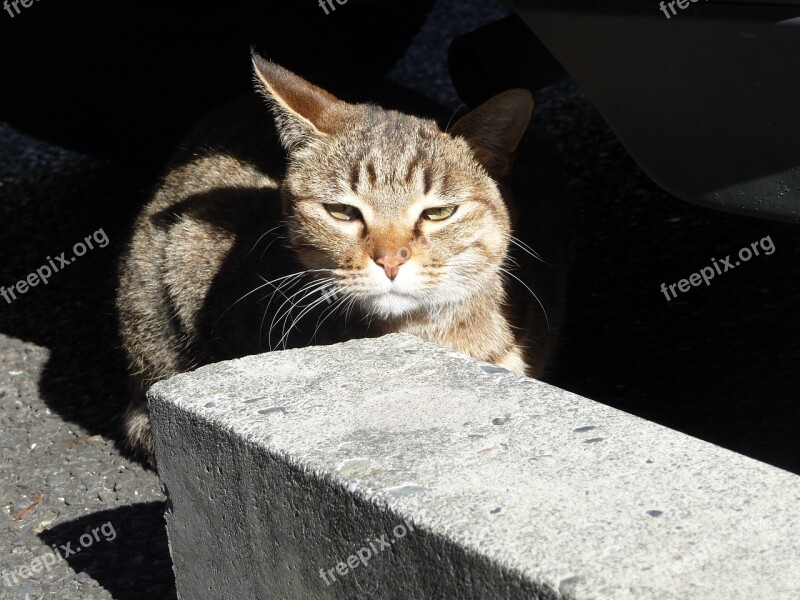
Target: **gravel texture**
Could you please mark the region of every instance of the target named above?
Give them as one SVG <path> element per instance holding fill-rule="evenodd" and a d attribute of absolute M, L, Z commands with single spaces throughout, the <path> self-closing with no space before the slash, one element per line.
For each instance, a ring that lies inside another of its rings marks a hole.
<path fill-rule="evenodd" d="M 714 212 L 674 199 L 649 182 L 572 81 L 565 81 L 538 94 L 535 125 L 561 160 L 575 202 L 578 249 L 571 280 L 566 331 L 562 351 L 549 380 L 554 384 L 796 472 L 800 472 L 799 403 L 800 318 L 797 309 L 800 228 Z M 170 598 L 175 592 L 161 515 L 164 501 L 156 475 L 128 459 L 119 451 L 117 428 L 125 377 L 112 310 L 115 261 L 144 190 L 134 165 L 125 168 L 92 160 L 32 139 L 0 123 L 0 285 L 11 285 L 101 227 L 110 240 L 109 246 L 92 250 L 10 304 L 0 298 L 0 493 L 5 521 L 0 530 L 0 574 L 28 564 L 54 544 L 78 544 L 83 532 L 111 522 L 118 536 L 112 541 L 98 541 L 50 569 L 8 586 L 0 578 L 0 598 Z M 460 104 L 450 88 L 445 66 L 446 44 L 453 36 L 503 15 L 500 3 L 441 0 L 405 58 L 392 77 L 455 108 Z M 777 249 L 667 303 L 659 288 L 662 282 L 673 283 L 769 234 Z M 14 520 L 41 495 L 41 502 Z"/>

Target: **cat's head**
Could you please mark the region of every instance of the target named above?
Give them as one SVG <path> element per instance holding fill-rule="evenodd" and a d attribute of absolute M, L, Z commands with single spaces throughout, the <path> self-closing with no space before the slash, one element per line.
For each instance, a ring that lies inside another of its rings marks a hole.
<path fill-rule="evenodd" d="M 510 234 L 509 214 L 498 185 L 510 168 L 511 158 L 530 120 L 533 107 L 532 95 L 524 90 L 511 90 L 495 97 L 458 120 L 448 132 L 443 132 L 435 122 L 365 104 L 348 104 L 277 65 L 253 55 L 257 86 L 270 104 L 289 161 L 282 191 L 291 241 L 305 267 L 332 281 L 330 289 L 356 301 L 366 311 L 383 318 L 442 309 L 496 288 L 497 275 L 507 252 Z"/>

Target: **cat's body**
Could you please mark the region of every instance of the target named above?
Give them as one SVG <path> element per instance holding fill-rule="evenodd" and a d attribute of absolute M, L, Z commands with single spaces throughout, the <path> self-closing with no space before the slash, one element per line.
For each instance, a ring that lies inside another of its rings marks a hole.
<path fill-rule="evenodd" d="M 152 460 L 148 413 L 144 393 L 153 382 L 212 362 L 275 349 L 404 331 L 520 373 L 540 376 L 550 354 L 560 309 L 561 282 L 542 289 L 530 277 L 552 278 L 552 267 L 534 262 L 521 272 L 508 262 L 512 221 L 500 185 L 533 108 L 529 93 L 518 90 L 501 95 L 464 117 L 446 134 L 430 121 L 366 105 L 348 105 L 275 65 L 255 58 L 256 71 L 278 127 L 262 102 L 245 99 L 211 115 L 187 139 L 155 195 L 137 221 L 132 239 L 122 261 L 117 306 L 133 381 L 132 398 L 124 421 L 129 444 Z M 547 315 L 530 293 L 524 304 L 508 284 L 511 269 L 548 305 Z"/>

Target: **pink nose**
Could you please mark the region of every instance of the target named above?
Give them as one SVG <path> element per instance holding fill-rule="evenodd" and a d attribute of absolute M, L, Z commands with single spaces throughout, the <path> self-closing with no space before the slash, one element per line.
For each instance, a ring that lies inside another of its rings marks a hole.
<path fill-rule="evenodd" d="M 399 252 L 392 255 L 385 255 L 374 259 L 376 263 L 383 268 L 387 277 L 393 281 L 397 276 L 401 265 L 407 261 Z"/>

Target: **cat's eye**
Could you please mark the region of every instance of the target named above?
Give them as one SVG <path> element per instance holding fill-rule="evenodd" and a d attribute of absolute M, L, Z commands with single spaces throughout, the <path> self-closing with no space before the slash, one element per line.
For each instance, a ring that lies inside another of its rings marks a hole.
<path fill-rule="evenodd" d="M 446 206 L 435 207 L 424 210 L 422 213 L 423 218 L 433 221 L 440 221 L 448 218 L 454 214 L 457 208 L 457 205 L 448 205 Z"/>
<path fill-rule="evenodd" d="M 345 221 L 350 221 L 361 218 L 361 214 L 359 210 L 351 205 L 335 203 L 328 204 L 323 204 L 328 213 L 335 219 Z"/>

